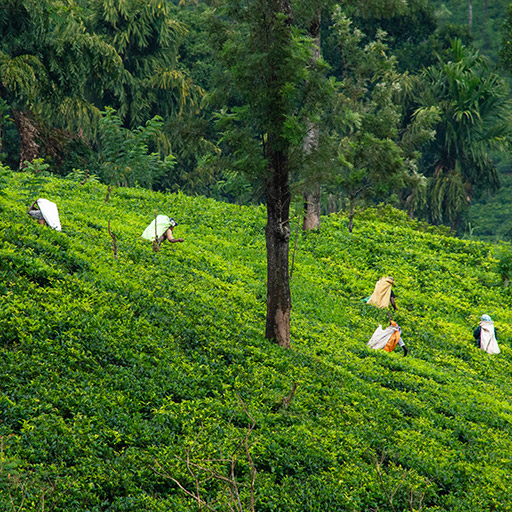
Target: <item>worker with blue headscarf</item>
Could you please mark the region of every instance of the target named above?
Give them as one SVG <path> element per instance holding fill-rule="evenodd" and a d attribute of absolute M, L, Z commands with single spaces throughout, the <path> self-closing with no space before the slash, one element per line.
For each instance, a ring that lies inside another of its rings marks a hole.
<path fill-rule="evenodd" d="M 474 330 L 473 334 L 477 347 L 485 351 L 490 354 L 496 354 L 501 353 L 497 342 L 497 338 L 494 323 L 489 315 L 483 314 L 480 319 L 479 326 Z"/>

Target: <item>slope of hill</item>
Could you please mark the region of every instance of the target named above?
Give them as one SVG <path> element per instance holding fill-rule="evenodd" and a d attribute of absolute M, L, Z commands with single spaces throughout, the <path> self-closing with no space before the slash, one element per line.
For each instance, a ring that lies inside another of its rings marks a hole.
<path fill-rule="evenodd" d="M 372 210 L 357 218 L 352 236 L 346 230 L 346 219 L 337 215 L 324 218 L 321 233 L 300 234 L 292 282 L 292 350 L 285 351 L 263 339 L 265 307 L 265 209 L 233 206 L 198 197 L 160 194 L 141 189 L 115 189 L 106 204 L 106 187 L 16 174 L 8 178 L 0 213 L 0 449 L 0 510 L 119 511 L 255 510 L 259 511 L 512 511 L 512 367 L 510 294 L 502 287 L 491 245 L 451 238 L 441 231 L 408 220 L 402 213 L 391 209 Z M 387 322 L 386 313 L 361 303 L 379 277 L 391 274 L 396 278 L 398 311 L 395 315 L 411 355 L 370 350 L 365 344 L 378 324 Z M 156 211 L 176 217 L 184 244 L 164 245 L 157 253 L 139 236 Z M 25 213 L 36 192 L 58 204 L 64 231 L 56 232 L 33 222 Z M 496 320 L 502 354 L 493 357 L 473 347 L 472 330 L 483 312 Z M 118 259 L 114 259 L 108 221 L 117 243 Z"/>

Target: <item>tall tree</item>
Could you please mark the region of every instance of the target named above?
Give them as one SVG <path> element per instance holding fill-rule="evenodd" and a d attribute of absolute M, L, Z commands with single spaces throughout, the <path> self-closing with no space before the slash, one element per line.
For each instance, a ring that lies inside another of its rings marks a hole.
<path fill-rule="evenodd" d="M 174 17 L 172 3 L 160 0 L 126 0 L 122 2 L 113 2 L 109 0 L 79 0 L 87 14 L 88 26 L 113 46 L 122 59 L 123 69 L 119 80 L 113 83 L 98 100 L 116 109 L 128 128 L 134 128 L 156 115 L 166 118 L 180 114 L 188 106 L 196 107 L 202 93 L 201 88 L 194 84 L 185 70 L 179 64 L 179 45 L 187 33 L 187 28 Z"/>
<path fill-rule="evenodd" d="M 332 165 L 336 170 L 329 187 L 331 193 L 342 197 L 348 209 L 349 219 L 348 230 L 352 231 L 356 206 L 372 201 L 385 202 L 391 201 L 398 202 L 401 190 L 406 187 L 411 188 L 420 184 L 422 180 L 414 179 L 416 172 L 417 149 L 422 142 L 432 136 L 430 128 L 433 116 L 418 116 L 405 122 L 401 102 L 408 79 L 396 70 L 396 59 L 389 55 L 385 32 L 379 31 L 375 40 L 368 42 L 363 32 L 354 28 L 352 21 L 337 7 L 333 17 L 333 30 L 339 41 L 339 58 L 343 72 L 343 79 L 340 83 L 333 135 L 337 143 L 336 153 Z"/>
<path fill-rule="evenodd" d="M 311 40 L 293 26 L 293 12 L 289 0 L 258 0 L 248 3 L 229 2 L 230 25 L 223 52 L 227 68 L 222 82 L 228 86 L 229 103 L 218 116 L 223 135 L 223 143 L 232 154 L 234 163 L 259 173 L 264 183 L 267 211 L 266 240 L 267 264 L 267 307 L 265 336 L 287 349 L 290 345 L 290 326 L 291 298 L 289 282 L 289 248 L 290 226 L 289 214 L 291 198 L 290 179 L 302 158 L 303 142 L 309 120 L 313 119 L 320 104 L 326 99 L 327 91 L 311 59 Z"/>
<path fill-rule="evenodd" d="M 307 189 L 304 194 L 304 209 L 303 230 L 308 230 L 320 229 L 321 209 L 321 183 L 318 175 L 310 177 L 307 183 Z M 318 7 L 313 15 L 308 31 L 309 35 L 313 41 L 312 53 L 311 58 L 313 63 L 317 63 L 321 57 L 321 13 Z M 309 120 L 306 135 L 304 139 L 304 151 L 307 156 L 315 155 L 319 148 L 320 127 L 319 123 Z"/>

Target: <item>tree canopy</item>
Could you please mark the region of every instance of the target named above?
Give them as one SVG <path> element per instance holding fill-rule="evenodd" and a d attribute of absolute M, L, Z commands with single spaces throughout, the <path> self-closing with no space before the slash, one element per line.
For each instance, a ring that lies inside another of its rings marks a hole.
<path fill-rule="evenodd" d="M 349 197 L 362 199 L 361 205 L 390 201 L 419 217 L 456 228 L 463 226 L 467 206 L 485 191 L 495 191 L 500 183 L 496 162 L 506 154 L 509 137 L 509 92 L 497 69 L 473 47 L 483 45 L 458 14 L 459 24 L 440 24 L 434 7 L 423 3 L 358 1 L 342 3 L 293 1 L 289 6 L 292 49 L 283 55 L 276 71 L 291 70 L 277 90 L 269 90 L 274 25 L 264 18 L 256 30 L 255 20 L 274 7 L 237 1 L 182 3 L 156 0 L 94 1 L 26 0 L 5 2 L 0 14 L 0 26 L 4 35 L 0 44 L 1 147 L 4 161 L 20 169 L 37 157 L 50 162 L 50 170 L 64 175 L 78 168 L 88 169 L 109 181 L 99 168 L 101 111 L 114 108 L 123 128 L 133 132 L 160 116 L 159 136 L 148 143 L 148 154 L 158 153 L 158 162 L 174 155 L 176 164 L 162 169 L 155 163 L 146 186 L 204 194 L 236 202 L 266 202 L 264 178 L 268 163 L 268 119 L 283 119 L 279 135 L 287 143 L 282 155 L 288 160 L 290 193 L 294 200 L 309 191 L 323 213 L 350 206 Z M 503 33 L 502 62 L 507 66 L 508 45 L 507 24 Z"/>

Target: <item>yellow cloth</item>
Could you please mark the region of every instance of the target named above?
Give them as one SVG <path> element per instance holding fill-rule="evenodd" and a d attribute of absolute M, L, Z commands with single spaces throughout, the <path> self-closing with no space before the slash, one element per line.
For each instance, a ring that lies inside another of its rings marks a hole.
<path fill-rule="evenodd" d="M 394 280 L 392 277 L 383 277 L 376 283 L 374 291 L 368 300 L 367 303 L 375 306 L 379 308 L 385 308 L 389 307 L 390 302 L 391 290 Z"/>

